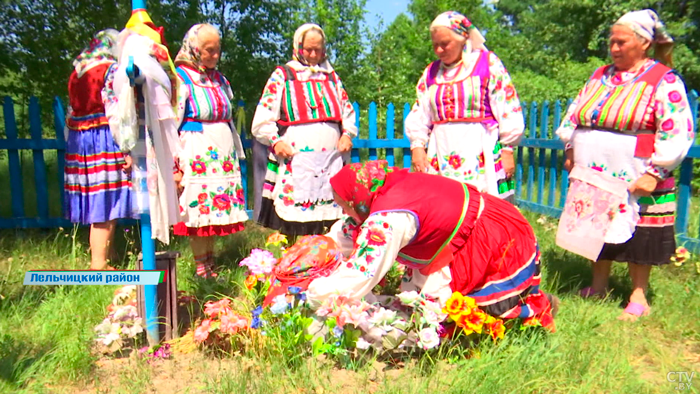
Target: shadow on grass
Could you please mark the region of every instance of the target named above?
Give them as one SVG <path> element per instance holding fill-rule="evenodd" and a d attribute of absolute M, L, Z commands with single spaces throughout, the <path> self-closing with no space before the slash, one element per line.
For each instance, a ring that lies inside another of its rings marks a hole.
<path fill-rule="evenodd" d="M 542 254 L 542 261 L 549 274 L 550 282 L 554 283 L 554 292 L 573 295 L 578 295 L 581 288 L 591 285 L 592 275 L 591 262 L 584 258 L 557 248 L 545 250 Z M 632 288 L 627 269 L 627 263 L 614 263 L 609 281 L 610 292 L 609 299 L 617 300 L 621 300 L 620 306 L 626 306 L 628 298 L 632 292 Z M 654 297 L 654 289 L 650 286 L 647 292 L 647 299 L 651 303 Z"/>
<path fill-rule="evenodd" d="M 9 385 L 18 389 L 23 387 L 26 383 L 26 374 L 32 367 L 35 363 L 39 361 L 51 351 L 51 346 L 45 346 L 37 349 L 33 349 L 33 344 L 21 342 L 14 339 L 9 335 L 6 334 L 0 337 L 0 378 Z"/>

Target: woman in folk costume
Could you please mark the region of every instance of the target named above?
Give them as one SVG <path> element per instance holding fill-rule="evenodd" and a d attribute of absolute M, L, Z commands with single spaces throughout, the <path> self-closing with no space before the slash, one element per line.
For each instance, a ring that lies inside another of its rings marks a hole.
<path fill-rule="evenodd" d="M 508 73 L 499 58 L 484 46 L 485 39 L 466 17 L 453 10 L 439 15 L 432 23 L 430 28 L 434 51 L 440 59 L 427 66 L 417 85 L 418 98 L 405 123 L 406 133 L 411 143 L 413 169 L 417 171 L 437 174 L 473 185 L 480 191 L 512 200 L 514 196 L 514 184 L 512 179 L 514 172 L 513 148 L 519 141 L 524 131 L 524 120 L 519 100 Z"/>
<path fill-rule="evenodd" d="M 403 291 L 417 290 L 437 299 L 444 305 L 454 291 L 469 295 L 488 313 L 497 317 L 526 319 L 526 324 L 540 324 L 553 330 L 552 304 L 559 302 L 540 290 L 540 256 L 538 244 L 532 229 L 524 217 L 510 203 L 479 191 L 473 186 L 444 177 L 388 167 L 385 160 L 346 165 L 331 181 L 336 201 L 352 219 L 338 221 L 328 234 L 347 257 L 333 273 L 310 282 L 307 295 L 314 306 L 332 295 L 340 294 L 359 299 L 369 294 L 387 273 L 396 260 L 412 270 L 411 281 L 401 286 Z"/>
<path fill-rule="evenodd" d="M 134 217 L 131 204 L 132 200 L 131 183 L 129 175 L 131 164 L 130 156 L 124 155 L 111 134 L 104 102 L 106 81 L 112 78 L 116 67 L 115 54 L 118 31 L 109 29 L 97 33 L 88 46 L 74 61 L 74 70 L 69 78 L 68 88 L 70 105 L 66 123 L 67 134 L 65 176 L 65 211 L 68 219 L 73 223 L 90 224 L 91 269 L 97 270 L 106 269 L 109 252 L 109 245 L 113 236 L 117 219 Z"/>
<path fill-rule="evenodd" d="M 180 208 L 183 220 L 175 226 L 175 235 L 190 236 L 190 242 L 197 266 L 197 274 L 201 276 L 216 276 L 212 269 L 214 260 L 214 236 L 225 236 L 242 230 L 248 217 L 245 208 L 245 198 L 239 160 L 245 158 L 240 138 L 232 121 L 234 111 L 232 90 L 228 81 L 216 68 L 220 54 L 220 34 L 216 28 L 208 24 L 199 24 L 191 27 L 184 38 L 182 46 L 175 60 L 177 72 L 180 83 L 178 90 L 178 110 L 179 128 L 182 151 L 177 159 L 178 171 L 182 178 L 180 185 L 182 192 L 180 198 Z"/>
<path fill-rule="evenodd" d="M 593 285 L 582 290 L 583 297 L 606 294 L 612 261 L 628 262 L 633 288 L 629 303 L 621 318 L 631 321 L 650 312 L 645 294 L 652 266 L 668 263 L 675 252 L 674 223 L 675 200 L 673 171 L 685 157 L 694 139 L 694 121 L 683 81 L 672 69 L 671 51 L 673 43 L 654 10 L 644 10 L 626 13 L 611 27 L 610 48 L 613 64 L 597 69 L 570 107 L 557 133 L 566 144 L 566 167 L 572 171 L 573 186 L 582 181 L 596 184 L 623 182 L 620 202 L 602 214 L 611 221 L 601 234 L 599 254 L 593 266 Z M 598 198 L 601 188 L 594 194 L 569 195 L 571 203 L 580 206 L 606 209 L 609 200 Z M 656 59 L 647 56 L 653 47 Z M 562 219 L 574 218 L 578 216 L 565 215 Z"/>
<path fill-rule="evenodd" d="M 326 58 L 325 43 L 325 34 L 319 26 L 312 24 L 304 24 L 295 32 L 293 56 L 294 60 L 276 69 L 266 84 L 252 123 L 252 132 L 257 140 L 271 148 L 259 218 L 261 224 L 289 235 L 320 234 L 342 215 L 341 209 L 334 203 L 329 179 L 343 167 L 342 155 L 352 149 L 352 140 L 357 134 L 354 111 L 339 77 Z"/>

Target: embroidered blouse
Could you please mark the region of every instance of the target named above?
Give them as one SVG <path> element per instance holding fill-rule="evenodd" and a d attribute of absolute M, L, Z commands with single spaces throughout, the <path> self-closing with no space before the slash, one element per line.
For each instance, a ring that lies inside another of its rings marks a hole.
<path fill-rule="evenodd" d="M 486 88 L 487 102 L 499 131 L 499 139 L 502 145 L 506 147 L 517 145 L 522 136 L 524 129 L 524 120 L 521 106 L 510 76 L 499 58 L 492 52 L 487 52 L 489 77 Z M 417 85 L 417 99 L 406 121 L 406 133 L 411 143 L 411 148 L 426 147 L 434 125 L 433 119 L 438 118 L 437 114 L 433 114 L 436 108 L 431 90 L 427 84 L 430 65 L 424 71 Z M 436 83 L 446 83 L 453 80 L 469 81 L 468 77 L 476 65 L 481 54 L 480 52 L 473 52 L 469 58 L 469 65 L 465 68 L 462 62 L 450 67 L 441 65 L 436 78 Z"/>

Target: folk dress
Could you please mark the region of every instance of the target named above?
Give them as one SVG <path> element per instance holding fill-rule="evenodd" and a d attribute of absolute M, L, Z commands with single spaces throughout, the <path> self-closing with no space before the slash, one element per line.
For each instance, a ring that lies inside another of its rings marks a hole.
<path fill-rule="evenodd" d="M 636 73 L 616 72 L 613 66 L 604 66 L 596 71 L 569 108 L 563 122 L 556 133 L 566 144 L 567 149 L 574 149 L 574 165 L 596 171 L 631 184 L 647 172 L 661 179 L 651 196 L 645 197 L 627 193 L 619 206 L 611 208 L 609 214 L 612 219 L 604 239 L 605 245 L 598 259 L 656 265 L 668 263 L 675 252 L 674 220 L 675 206 L 675 182 L 671 172 L 683 161 L 694 140 L 694 122 L 684 83 L 674 71 L 650 58 Z M 603 203 L 599 201 L 582 201 L 581 206 Z"/>
<path fill-rule="evenodd" d="M 411 148 L 426 148 L 430 164 L 428 172 L 471 184 L 481 191 L 513 200 L 514 192 L 514 180 L 506 178 L 500 159 L 502 149 L 512 149 L 521 139 L 524 128 L 524 120 L 520 103 L 510 77 L 501 61 L 493 52 L 478 50 L 471 53 L 455 65 L 446 66 L 440 61 L 432 62 L 424 71 L 417 85 L 417 100 L 406 119 L 406 133 L 411 143 Z"/>
<path fill-rule="evenodd" d="M 122 170 L 125 164 L 124 155 L 113 138 L 105 111 L 104 101 L 109 94 L 107 89 L 114 77 L 116 62 L 104 62 L 87 70 L 79 77 L 74 70 L 70 77 L 68 88 L 70 105 L 66 122 L 66 157 L 64 191 L 66 196 L 64 209 L 66 216 L 71 222 L 83 224 L 101 223 L 121 218 L 134 218 L 138 217 L 132 208 L 131 178 Z"/>
<path fill-rule="evenodd" d="M 179 130 L 182 150 L 177 161 L 179 168 L 184 172 L 182 182 L 184 189 L 179 199 L 182 222 L 175 225 L 175 234 L 180 235 L 196 235 L 200 236 L 227 235 L 242 230 L 248 217 L 245 208 L 245 197 L 239 160 L 245 157 L 240 138 L 232 122 L 234 108 L 231 101 L 233 96 L 229 83 L 220 72 L 213 70 L 204 73 L 185 65 L 176 67 L 180 84 L 178 91 L 178 118 L 180 123 Z"/>
<path fill-rule="evenodd" d="M 295 67 L 286 66 L 278 67 L 268 80 L 257 108 L 252 125 L 252 132 L 257 140 L 270 147 L 267 172 L 265 176 L 259 218 L 261 224 L 289 235 L 322 234 L 342 215 L 341 208 L 334 202 L 328 179 L 342 168 L 344 160 L 337 148 L 340 137 L 346 135 L 352 139 L 357 135 L 354 109 L 338 75 L 332 70 L 320 71 L 305 67 L 297 62 Z M 284 141 L 292 147 L 294 155 L 290 160 L 275 156 L 271 148 L 279 141 Z"/>

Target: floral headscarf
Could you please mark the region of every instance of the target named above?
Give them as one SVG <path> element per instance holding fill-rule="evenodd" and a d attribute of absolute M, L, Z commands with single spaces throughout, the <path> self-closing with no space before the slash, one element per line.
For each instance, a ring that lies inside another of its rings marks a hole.
<path fill-rule="evenodd" d="M 329 180 L 334 191 L 358 213 L 362 219 L 366 218 L 369 214 L 372 203 L 381 188 L 385 183 L 388 174 L 395 171 L 394 167 L 389 167 L 387 161 L 383 160 L 379 160 L 362 163 L 355 163 L 347 165 Z"/>
<path fill-rule="evenodd" d="M 484 44 L 485 43 L 485 39 L 478 29 L 474 26 L 468 18 L 461 14 L 455 11 L 447 11 L 437 16 L 431 24 L 430 28 L 443 27 L 449 28 L 452 32 L 467 39 L 467 40 L 463 49 L 463 60 L 468 55 L 474 51 L 483 50 L 487 50 Z"/>
<path fill-rule="evenodd" d="M 183 39 L 182 45 L 176 57 L 175 62 L 176 66 L 182 64 L 186 64 L 196 68 L 199 72 L 204 74 L 208 71 L 201 63 L 201 43 L 198 36 L 199 30 L 206 24 L 196 24 L 190 28 Z"/>
<path fill-rule="evenodd" d="M 629 27 L 635 33 L 651 42 L 659 44 L 666 44 L 673 43 L 673 40 L 667 32 L 664 25 L 660 20 L 657 14 L 652 10 L 647 9 L 643 10 L 629 12 L 622 16 L 615 24 Z"/>
<path fill-rule="evenodd" d="M 295 32 L 294 36 L 293 61 L 286 64 L 298 71 L 309 69 L 313 72 L 318 72 L 329 73 L 333 72 L 333 69 L 326 57 L 325 48 L 326 37 L 322 28 L 316 24 L 308 23 L 299 27 Z M 314 66 L 310 65 L 303 56 L 303 40 L 306 34 L 312 30 L 319 31 L 324 41 L 324 54 L 323 58 L 319 64 Z"/>
<path fill-rule="evenodd" d="M 326 277 L 336 269 L 342 260 L 342 254 L 336 243 L 332 238 L 321 235 L 311 235 L 302 237 L 292 246 L 285 250 L 284 255 L 273 269 L 270 281 L 271 285 L 263 304 L 265 306 L 270 304 L 276 296 L 287 293 L 290 286 L 297 287 L 303 291 L 307 289 L 311 281 L 320 277 Z"/>
<path fill-rule="evenodd" d="M 88 70 L 100 64 L 117 61 L 115 56 L 118 31 L 111 29 L 106 29 L 95 34 L 88 47 L 84 49 L 78 57 L 73 61 L 73 66 L 79 78 Z"/>

